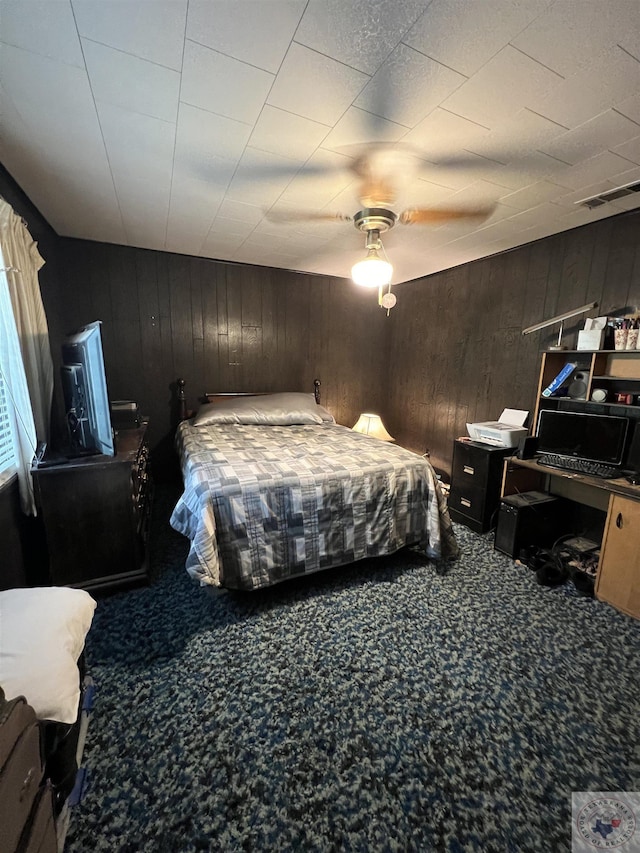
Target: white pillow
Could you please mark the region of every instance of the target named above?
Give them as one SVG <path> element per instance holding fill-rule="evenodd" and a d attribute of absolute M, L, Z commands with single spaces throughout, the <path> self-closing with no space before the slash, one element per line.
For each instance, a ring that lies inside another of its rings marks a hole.
<path fill-rule="evenodd" d="M 58 721 L 71 724 L 76 721 L 80 696 L 79 673 L 77 662 L 82 652 L 97 603 L 86 591 L 61 587 L 39 588 L 13 589 L 0 591 L 0 682 L 7 700 L 23 695 L 34 709 L 38 718 Z"/>

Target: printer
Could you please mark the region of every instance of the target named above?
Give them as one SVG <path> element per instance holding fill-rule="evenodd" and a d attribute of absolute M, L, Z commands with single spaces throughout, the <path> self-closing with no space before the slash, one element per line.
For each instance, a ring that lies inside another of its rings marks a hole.
<path fill-rule="evenodd" d="M 529 415 L 528 411 L 505 408 L 497 421 L 481 422 L 467 424 L 467 430 L 469 435 L 473 440 L 495 446 L 504 448 L 517 447 L 521 439 L 528 435 L 528 430 L 524 425 Z"/>

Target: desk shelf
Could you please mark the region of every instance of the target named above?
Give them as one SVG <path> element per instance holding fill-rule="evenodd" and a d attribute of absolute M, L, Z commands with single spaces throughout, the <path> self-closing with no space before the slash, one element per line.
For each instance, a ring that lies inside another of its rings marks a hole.
<path fill-rule="evenodd" d="M 593 390 L 603 387 L 609 394 L 622 393 L 640 394 L 640 350 L 619 351 L 613 350 L 589 351 L 563 350 L 543 352 L 542 356 L 533 422 L 537 424 L 540 411 L 544 409 L 566 409 L 596 413 L 619 414 L 640 421 L 640 404 L 631 404 L 608 400 L 604 402 L 591 401 Z M 541 394 L 558 374 L 567 362 L 576 362 L 577 366 L 572 378 L 578 373 L 582 374 L 583 382 L 574 384 L 572 393 L 572 379 L 567 380 L 569 393 L 562 396 L 545 397 Z"/>

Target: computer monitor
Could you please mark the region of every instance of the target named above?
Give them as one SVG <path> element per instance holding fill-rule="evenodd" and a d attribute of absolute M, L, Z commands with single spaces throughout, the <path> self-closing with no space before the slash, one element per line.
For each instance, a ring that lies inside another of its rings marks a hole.
<path fill-rule="evenodd" d="M 537 429 L 538 453 L 551 453 L 576 459 L 582 459 L 609 465 L 619 466 L 623 464 L 629 421 L 627 417 L 549 410 L 542 410 L 539 415 Z"/>

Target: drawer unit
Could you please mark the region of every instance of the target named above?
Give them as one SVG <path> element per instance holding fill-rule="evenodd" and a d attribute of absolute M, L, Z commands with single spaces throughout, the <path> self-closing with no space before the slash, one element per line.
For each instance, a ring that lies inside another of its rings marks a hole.
<path fill-rule="evenodd" d="M 118 431 L 115 457 L 96 455 L 33 471 L 38 506 L 43 519 L 49 554 L 49 573 L 52 584 L 78 586 L 88 590 L 111 589 L 147 580 L 146 550 L 152 493 L 152 481 L 149 470 L 149 452 L 146 437 L 147 424 L 139 428 Z"/>
<path fill-rule="evenodd" d="M 497 510 L 499 505 L 503 463 L 504 458 L 513 454 L 513 448 L 498 448 L 478 442 L 455 440 L 454 444 L 451 487 L 449 499 L 449 512 L 453 520 L 466 525 L 477 533 L 483 533 L 495 526 Z"/>

